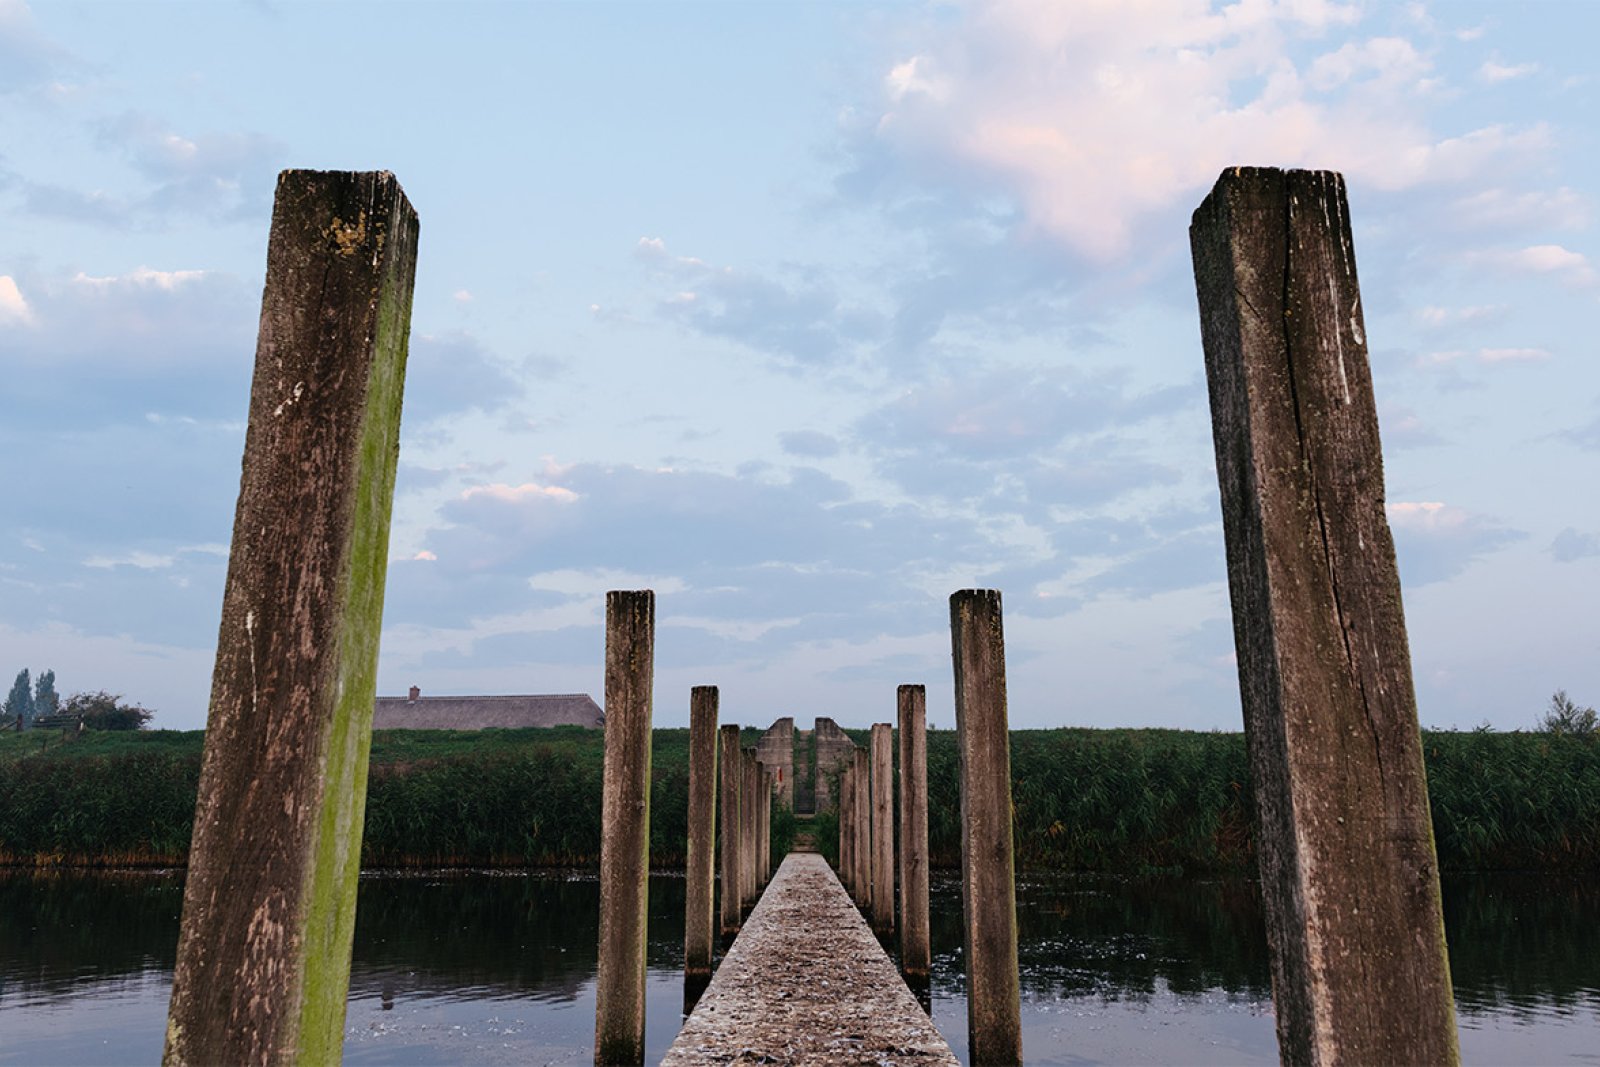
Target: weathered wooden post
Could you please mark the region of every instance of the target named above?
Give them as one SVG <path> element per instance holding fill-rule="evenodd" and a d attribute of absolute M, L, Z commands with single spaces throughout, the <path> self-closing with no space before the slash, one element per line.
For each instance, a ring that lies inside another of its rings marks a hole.
<path fill-rule="evenodd" d="M 900 831 L 899 870 L 901 913 L 901 966 L 904 974 L 925 979 L 930 975 L 931 955 L 929 904 L 928 836 L 925 687 L 921 685 L 901 685 L 897 692 L 900 767 L 899 790 Z"/>
<path fill-rule="evenodd" d="M 742 822 L 740 808 L 742 788 L 742 759 L 738 724 L 727 724 L 719 728 L 720 759 L 720 839 L 721 855 L 720 874 L 721 888 L 720 919 L 721 935 L 731 938 L 741 926 L 741 880 L 742 864 L 740 849 Z"/>
<path fill-rule="evenodd" d="M 869 755 L 866 749 L 857 747 L 851 755 L 856 785 L 854 856 L 856 868 L 857 902 L 863 913 L 870 916 L 875 887 L 872 880 L 872 854 L 871 829 L 872 807 Z"/>
<path fill-rule="evenodd" d="M 761 883 L 764 889 L 771 879 L 771 826 L 772 802 L 775 777 L 775 773 L 763 766 L 759 788 L 760 795 L 758 822 L 760 839 L 758 849 L 761 866 Z"/>
<path fill-rule="evenodd" d="M 741 855 L 744 863 L 742 909 L 744 914 L 752 908 L 759 894 L 757 883 L 757 838 L 756 829 L 757 813 L 756 762 L 753 749 L 742 750 L 741 809 L 743 816 L 743 838 L 741 844 Z"/>
<path fill-rule="evenodd" d="M 342 1048 L 389 532 L 416 255 L 417 217 L 391 173 L 288 171 L 280 174 L 276 189 L 241 481 L 222 611 L 164 1054 L 166 1064 L 337 1062 Z"/>
<path fill-rule="evenodd" d="M 1001 596 L 997 590 L 964 590 L 953 595 L 950 602 L 960 774 L 962 829 L 962 875 L 964 950 L 967 973 L 969 1049 L 974 1064 L 1021 1064 L 1022 1056 L 1014 878 L 1013 827 Z"/>
<path fill-rule="evenodd" d="M 608 591 L 607 608 L 604 751 L 595 1060 L 597 1064 L 642 1064 L 644 1055 L 647 905 L 650 833 L 651 735 L 655 609 L 653 591 Z"/>
<path fill-rule="evenodd" d="M 839 778 L 838 811 L 839 833 L 839 875 L 845 887 L 854 900 L 856 894 L 854 844 L 855 846 L 854 817 L 856 794 L 853 763 L 846 763 L 841 768 Z"/>
<path fill-rule="evenodd" d="M 1385 514 L 1381 451 L 1344 183 L 1337 173 L 1240 168 L 1226 170 L 1192 219 L 1191 237 L 1212 412 L 1242 703 L 1258 811 L 1256 840 L 1271 943 L 1280 1056 L 1285 1063 L 1455 1063 L 1459 1056 L 1426 783 L 1394 548 Z"/>
<path fill-rule="evenodd" d="M 887 723 L 877 723 L 870 728 L 872 812 L 871 822 L 872 860 L 874 890 L 871 923 L 876 933 L 887 934 L 894 930 L 895 894 L 893 748 L 893 727 Z"/>
<path fill-rule="evenodd" d="M 716 790 L 719 692 L 716 686 L 696 686 L 691 689 L 691 704 L 685 940 L 685 972 L 690 978 L 707 978 L 711 975 L 716 916 L 714 909 Z"/>

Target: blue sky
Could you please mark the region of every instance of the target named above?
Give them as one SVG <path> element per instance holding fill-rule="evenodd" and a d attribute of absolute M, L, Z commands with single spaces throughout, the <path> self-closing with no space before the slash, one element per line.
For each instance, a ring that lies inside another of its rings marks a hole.
<path fill-rule="evenodd" d="M 1432 727 L 1530 727 L 1555 689 L 1600 702 L 1600 505 L 1593 487 L 1600 442 L 1597 82 L 1589 51 L 1600 27 L 1593 5 L 1126 2 L 923 4 L 0 3 L 0 466 L 8 500 L 0 530 L 0 670 L 55 668 L 61 692 L 107 688 L 158 710 L 158 726 L 202 726 L 235 498 L 274 179 L 282 167 L 394 170 L 422 221 L 379 692 L 601 692 L 604 590 L 657 590 L 657 724 L 684 725 L 690 685 L 720 684 L 725 721 L 830 715 L 851 726 L 891 717 L 897 683 L 927 683 L 931 722 L 952 725 L 947 595 L 969 585 L 1004 591 L 1012 725 L 1142 725 L 1239 729 L 1240 718 L 1187 222 L 1220 170 L 1230 164 L 1329 167 L 1347 175 L 1421 720 Z"/>

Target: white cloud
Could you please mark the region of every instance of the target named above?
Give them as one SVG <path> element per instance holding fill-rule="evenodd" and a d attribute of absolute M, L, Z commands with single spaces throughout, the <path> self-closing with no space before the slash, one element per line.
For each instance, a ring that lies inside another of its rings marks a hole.
<path fill-rule="evenodd" d="M 1482 190 L 1457 199 L 1453 203 L 1449 218 L 1464 226 L 1522 231 L 1532 228 L 1552 228 L 1577 231 L 1588 226 L 1592 213 L 1589 202 L 1574 189 L 1564 186 L 1554 190 L 1537 190 L 1521 192 L 1499 187 Z"/>
<path fill-rule="evenodd" d="M 471 487 L 461 493 L 461 500 L 489 499 L 503 503 L 516 504 L 545 499 L 568 503 L 578 500 L 578 494 L 569 489 L 558 486 L 543 486 L 530 482 L 515 486 L 498 483 Z"/>
<path fill-rule="evenodd" d="M 81 271 L 74 276 L 72 283 L 96 288 L 147 287 L 170 292 L 183 285 L 201 280 L 205 277 L 205 272 L 200 270 L 160 271 L 141 265 L 129 274 L 109 276 L 91 276 Z"/>
<path fill-rule="evenodd" d="M 1516 165 L 1551 144 L 1547 129 L 1491 126 L 1444 137 L 1429 129 L 1427 103 L 1440 85 L 1431 56 L 1404 38 L 1350 32 L 1360 16 L 1357 7 L 1319 3 L 1238 3 L 1218 10 L 1202 0 L 1082 0 L 1066 5 L 999 0 L 972 6 L 966 18 L 890 71 L 884 80 L 883 114 L 872 129 L 872 144 L 923 179 L 978 187 L 977 196 L 999 190 L 1019 203 L 1030 227 L 1099 260 L 1115 259 L 1131 245 L 1134 230 L 1153 215 L 1192 205 L 1225 167 L 1238 164 L 1340 168 L 1351 180 L 1389 191 L 1442 183 L 1481 182 L 1496 164 Z"/>
<path fill-rule="evenodd" d="M 13 277 L 6 275 L 0 275 L 0 326 L 19 325 L 33 325 L 34 319 L 32 310 L 20 291 Z"/>
<path fill-rule="evenodd" d="M 1479 67 L 1478 74 L 1480 79 L 1491 84 L 1495 84 L 1524 77 L 1539 71 L 1539 63 L 1528 63 L 1512 65 L 1503 64 L 1494 58 L 1486 61 Z"/>
<path fill-rule="evenodd" d="M 1497 269 L 1528 273 L 1557 276 L 1566 283 L 1577 286 L 1588 286 L 1600 281 L 1600 276 L 1584 254 L 1553 244 L 1544 244 L 1513 250 L 1480 252 L 1470 256 L 1472 260 Z"/>
<path fill-rule="evenodd" d="M 1481 362 L 1488 363 L 1538 362 L 1549 360 L 1551 353 L 1543 348 L 1523 348 L 1483 348 L 1479 350 L 1478 357 Z"/>

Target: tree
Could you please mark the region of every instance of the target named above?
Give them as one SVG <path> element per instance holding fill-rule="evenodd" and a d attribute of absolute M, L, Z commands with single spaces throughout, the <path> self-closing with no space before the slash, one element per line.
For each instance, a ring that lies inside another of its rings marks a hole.
<path fill-rule="evenodd" d="M 34 709 L 35 716 L 55 715 L 59 710 L 60 699 L 55 687 L 55 675 L 53 669 L 42 671 L 35 682 Z"/>
<path fill-rule="evenodd" d="M 1550 705 L 1539 727 L 1542 731 L 1562 735 L 1579 735 L 1600 733 L 1600 718 L 1593 707 L 1580 707 L 1570 699 L 1564 690 L 1557 690 L 1551 697 Z"/>
<path fill-rule="evenodd" d="M 25 668 L 18 674 L 5 704 L 5 714 L 8 719 L 15 720 L 20 717 L 25 726 L 35 717 L 34 703 L 30 681 L 29 670 Z"/>
<path fill-rule="evenodd" d="M 74 694 L 61 709 L 64 713 L 78 716 L 86 728 L 101 730 L 141 730 L 155 713 L 136 704 L 121 704 L 121 695 L 115 695 L 102 691 Z"/>

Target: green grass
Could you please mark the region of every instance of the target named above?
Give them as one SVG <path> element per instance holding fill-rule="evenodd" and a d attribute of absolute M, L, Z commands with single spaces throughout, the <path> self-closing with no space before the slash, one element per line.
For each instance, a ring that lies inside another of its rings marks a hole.
<path fill-rule="evenodd" d="M 1253 800 L 1242 734 L 1159 730 L 1060 729 L 1011 734 L 1016 856 L 1022 869 L 1254 873 Z M 474 731 L 381 731 L 374 734 L 363 850 L 367 865 L 589 865 L 598 861 L 603 737 L 597 730 L 565 728 Z M 182 863 L 187 850 L 202 743 L 200 732 L 95 733 L 67 742 L 35 732 L 0 734 L 0 862 Z M 1424 739 L 1440 864 L 1446 870 L 1600 870 L 1600 742 L 1541 733 L 1429 732 Z M 658 867 L 682 867 L 686 848 L 688 731 L 678 728 L 653 733 L 651 858 Z M 958 865 L 960 832 L 955 734 L 936 730 L 928 734 L 930 853 L 936 866 Z M 837 829 L 830 813 L 819 813 L 812 825 L 825 855 L 835 847 Z M 793 828 L 793 815 L 775 807 L 773 840 L 779 851 Z"/>

